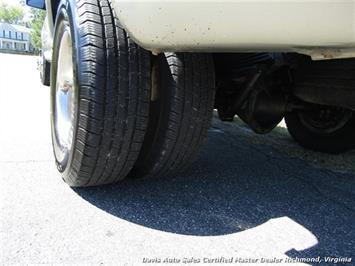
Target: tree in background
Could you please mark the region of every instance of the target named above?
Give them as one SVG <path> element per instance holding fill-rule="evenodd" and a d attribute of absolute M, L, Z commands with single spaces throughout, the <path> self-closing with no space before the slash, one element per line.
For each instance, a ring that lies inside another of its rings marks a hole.
<path fill-rule="evenodd" d="M 46 12 L 42 10 L 31 8 L 31 19 L 30 26 L 32 30 L 31 33 L 31 41 L 34 48 L 38 50 L 42 48 L 41 34 L 42 28 L 46 14 Z"/>
<path fill-rule="evenodd" d="M 18 6 L 8 5 L 0 0 L 0 22 L 4 22 L 12 24 L 22 25 L 31 28 L 31 45 L 37 50 L 42 49 L 41 32 L 42 28 L 46 14 L 45 11 L 33 8 L 25 8 L 25 1 L 18 2 L 23 6 Z M 28 14 L 28 9 L 31 14 Z"/>
<path fill-rule="evenodd" d="M 22 8 L 21 7 L 11 6 L 4 3 L 0 1 L 0 21 L 12 24 L 23 24 L 24 14 L 24 12 Z"/>

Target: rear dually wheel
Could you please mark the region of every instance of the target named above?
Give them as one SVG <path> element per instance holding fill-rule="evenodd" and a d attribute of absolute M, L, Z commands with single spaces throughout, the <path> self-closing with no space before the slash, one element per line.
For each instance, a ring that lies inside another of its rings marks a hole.
<path fill-rule="evenodd" d="M 317 106 L 315 108 L 311 108 L 308 110 L 295 110 L 285 115 L 285 121 L 290 135 L 303 147 L 317 151 L 331 153 L 341 153 L 355 148 L 355 117 L 353 111 L 339 107 Z"/>
<path fill-rule="evenodd" d="M 63 178 L 70 186 L 80 187 L 111 183 L 124 179 L 132 168 L 139 154 L 147 126 L 148 121 L 150 86 L 150 54 L 135 44 L 127 35 L 117 20 L 109 1 L 105 0 L 97 0 L 81 1 L 67 0 L 60 3 L 55 25 L 54 46 L 51 74 L 51 120 L 53 148 L 57 167 Z"/>

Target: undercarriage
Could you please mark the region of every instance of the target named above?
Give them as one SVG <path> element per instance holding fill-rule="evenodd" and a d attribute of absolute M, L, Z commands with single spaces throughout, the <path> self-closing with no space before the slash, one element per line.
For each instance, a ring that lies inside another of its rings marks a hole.
<path fill-rule="evenodd" d="M 355 147 L 355 142 L 352 137 L 355 129 L 353 113 L 355 106 L 355 59 L 346 59 L 319 61 L 312 61 L 310 57 L 298 54 L 264 53 L 249 53 L 247 54 L 215 54 L 216 78 L 217 89 L 215 106 L 222 121 L 232 121 L 236 114 L 257 133 L 262 134 L 268 133 L 274 128 L 285 118 L 290 133 L 301 145 L 314 150 L 334 153 L 346 151 Z"/>

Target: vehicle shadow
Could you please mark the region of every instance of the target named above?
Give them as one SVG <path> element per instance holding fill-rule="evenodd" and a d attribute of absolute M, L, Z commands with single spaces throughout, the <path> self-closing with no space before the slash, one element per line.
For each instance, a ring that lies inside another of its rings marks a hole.
<path fill-rule="evenodd" d="M 114 185 L 81 189 L 74 189 L 82 198 L 99 208 L 119 218 L 153 229 L 185 235 L 206 236 L 226 235 L 253 228 L 274 218 L 287 217 L 310 231 L 318 240 L 318 244 L 308 250 L 298 253 L 292 250 L 289 256 L 352 256 L 355 245 L 355 175 L 351 173 L 340 173 L 318 168 L 299 158 L 293 158 L 282 152 L 276 144 L 256 144 L 252 142 L 253 135 L 244 134 L 239 127 L 226 127 L 218 121 L 210 131 L 207 141 L 195 163 L 186 171 L 178 176 L 150 180 L 132 179 Z"/>

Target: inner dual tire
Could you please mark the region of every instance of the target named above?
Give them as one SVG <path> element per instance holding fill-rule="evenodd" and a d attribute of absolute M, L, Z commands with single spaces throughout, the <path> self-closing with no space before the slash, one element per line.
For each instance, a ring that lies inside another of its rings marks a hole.
<path fill-rule="evenodd" d="M 181 54 L 169 53 L 154 57 L 147 51 L 141 48 L 131 40 L 119 23 L 108 0 L 63 0 L 59 4 L 55 26 L 54 47 L 51 69 L 51 123 L 53 148 L 57 167 L 65 181 L 71 186 L 81 187 L 112 183 L 123 179 L 130 173 L 136 177 L 170 175 L 186 167 L 200 146 L 209 126 L 213 105 L 214 89 L 213 64 L 210 56 L 201 54 Z"/>
<path fill-rule="evenodd" d="M 131 175 L 138 177 L 148 177 L 167 176 L 172 175 L 182 170 L 190 164 L 199 150 L 210 126 L 212 116 L 214 101 L 214 67 L 212 59 L 210 55 L 203 54 L 173 53 L 166 53 L 160 55 L 152 61 L 152 86 L 150 112 L 148 126 L 143 147 Z"/>

